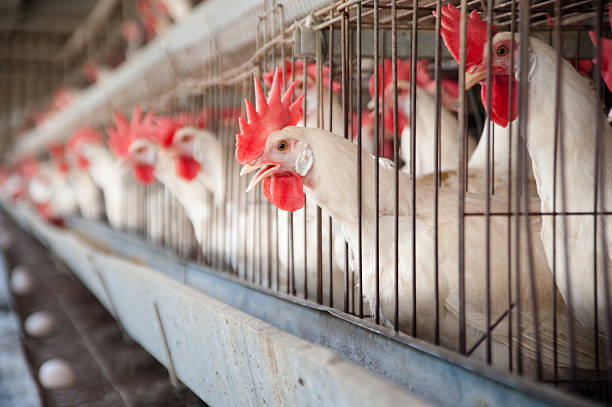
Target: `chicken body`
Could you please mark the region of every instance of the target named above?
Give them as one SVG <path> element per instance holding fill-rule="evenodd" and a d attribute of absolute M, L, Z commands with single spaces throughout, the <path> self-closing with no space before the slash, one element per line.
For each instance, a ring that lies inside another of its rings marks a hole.
<path fill-rule="evenodd" d="M 96 221 L 102 217 L 103 211 L 101 191 L 94 182 L 90 174 L 80 169 L 72 167 L 70 171 L 68 179 L 73 188 L 76 201 L 81 215 L 86 219 Z"/>
<path fill-rule="evenodd" d="M 141 210 L 145 205 L 145 199 L 144 188 L 140 188 L 132 178 L 122 170 L 119 162 L 115 160 L 109 151 L 99 144 L 87 143 L 83 145 L 83 154 L 88 158 L 90 165 L 88 170 L 94 182 L 103 192 L 106 213 L 109 224 L 115 229 L 142 230 L 146 227 L 146 213 Z"/>
<path fill-rule="evenodd" d="M 307 196 L 330 213 L 335 223 L 342 225 L 351 249 L 351 262 L 357 258 L 358 219 L 356 205 L 345 205 L 347 201 L 356 196 L 356 184 L 352 177 L 356 147 L 351 143 L 320 130 L 288 127 L 269 136 L 268 145 L 275 145 L 279 139 L 294 140 L 310 149 L 314 160 L 309 172 L 303 179 Z M 416 290 L 412 286 L 412 220 L 409 200 L 400 197 L 399 277 L 400 329 L 409 331 L 414 315 L 410 305 L 413 292 L 417 294 L 417 333 L 420 338 L 433 340 L 433 317 L 435 309 L 433 239 L 433 193 L 430 185 L 420 186 L 417 182 L 416 224 Z M 550 271 L 544 258 L 542 245 L 537 237 L 539 219 L 535 217 L 530 219 L 529 232 L 523 226 L 519 238 L 522 253 L 526 250 L 530 241 L 534 253 L 533 276 L 528 272 L 527 255 L 520 255 L 520 299 L 518 304 L 523 320 L 521 340 L 524 346 L 523 353 L 532 375 L 535 364 L 535 343 L 533 313 L 538 313 L 542 358 L 546 372 L 552 370 L 552 340 L 553 285 Z M 458 255 L 457 192 L 450 188 L 440 190 L 439 207 L 439 255 L 439 273 L 440 341 L 445 347 L 456 348 L 458 343 L 458 312 L 459 308 Z M 486 280 L 484 218 L 468 217 L 466 221 L 465 251 L 466 311 L 466 337 L 468 348 L 486 332 Z M 508 308 L 508 267 L 507 246 L 509 219 L 494 216 L 491 220 L 490 256 L 491 296 L 491 320 L 499 319 Z M 380 312 L 383 320 L 393 321 L 394 299 L 394 257 L 393 210 L 383 185 L 381 186 L 380 235 Z M 374 201 L 363 199 L 363 288 L 366 301 L 372 306 L 375 301 L 375 224 Z M 504 367 L 508 360 L 507 322 L 503 317 L 501 322 L 493 332 L 493 361 Z M 577 339 L 579 366 L 587 369 L 592 366 L 592 342 L 589 335 L 578 326 Z M 372 177 L 375 161 L 371 156 L 364 155 L 363 197 L 369 197 L 368 191 L 374 189 Z M 466 211 L 482 211 L 483 205 L 481 197 L 466 193 Z M 559 346 L 559 363 L 564 373 L 569 366 L 568 349 L 564 341 Z M 565 322 L 568 307 L 560 300 L 557 304 L 557 319 Z M 393 179 L 393 169 L 380 165 L 381 179 Z M 401 175 L 400 190 L 410 190 L 411 180 L 405 175 Z M 514 290 L 517 272 L 514 264 L 511 281 Z M 482 345 L 474 352 L 482 358 L 484 351 Z M 497 209 L 498 202 L 493 198 L 491 208 Z M 534 312 L 534 297 L 537 298 L 537 308 Z M 560 332 L 560 337 L 565 339 L 565 332 Z"/>
<path fill-rule="evenodd" d="M 416 114 L 416 132 L 415 177 L 435 173 L 435 140 L 436 136 L 435 129 L 435 100 L 433 96 L 417 85 L 416 90 L 417 103 Z M 440 157 L 440 167 L 442 171 L 455 170 L 458 164 L 458 153 L 462 147 L 458 135 L 458 122 L 456 116 L 445 107 L 441 105 L 440 134 L 440 143 L 439 147 Z M 411 134 L 410 123 L 403 129 L 398 129 L 401 133 L 400 156 L 405 163 L 401 171 L 409 173 L 411 169 Z M 410 93 L 406 93 L 398 98 L 398 108 L 402 110 L 407 118 L 411 115 L 410 102 Z M 470 157 L 474 150 L 475 144 L 472 138 L 468 138 L 467 157 Z"/>
<path fill-rule="evenodd" d="M 564 143 L 564 161 L 557 152 L 557 174 L 552 173 L 555 167 L 555 116 L 553 100 L 557 98 L 554 72 L 557 64 L 556 51 L 538 39 L 530 38 L 529 114 L 527 128 L 527 147 L 530 155 L 538 193 L 541 199 L 541 211 L 549 213 L 555 211 L 592 212 L 596 209 L 595 190 L 596 125 L 601 124 L 602 130 L 600 151 L 602 169 L 598 197 L 597 210 L 609 211 L 612 206 L 612 128 L 608 126 L 602 113 L 594 110 L 596 97 L 588 80 L 582 76 L 566 61 L 562 60 L 562 101 L 561 112 L 562 132 L 558 138 Z M 550 216 L 543 217 L 541 235 L 549 265 L 556 264 L 556 283 L 567 302 L 571 298 L 578 319 L 584 326 L 593 327 L 595 322 L 595 306 L 593 293 L 595 285 L 594 260 L 584 261 L 597 258 L 597 272 L 598 314 L 601 330 L 606 328 L 605 319 L 610 311 L 606 306 L 606 300 L 610 295 L 610 288 L 605 285 L 604 270 L 612 268 L 612 225 L 609 217 L 599 217 L 597 224 L 603 227 L 597 230 L 598 248 L 593 247 L 594 219 L 592 215 L 574 215 L 554 218 Z M 509 38 L 509 33 L 501 33 L 494 36 L 494 41 Z M 553 259 L 553 247 L 556 243 L 556 259 Z M 595 117 L 602 122 L 596 124 Z"/>

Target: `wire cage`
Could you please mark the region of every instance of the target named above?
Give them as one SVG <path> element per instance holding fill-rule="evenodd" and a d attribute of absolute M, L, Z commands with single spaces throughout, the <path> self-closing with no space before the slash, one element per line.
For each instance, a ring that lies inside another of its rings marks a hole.
<path fill-rule="evenodd" d="M 610 333 L 609 253 L 608 152 L 612 130 L 605 118 L 612 102 L 605 80 L 610 56 L 596 52 L 610 36 L 609 6 L 600 1 L 520 0 L 441 1 L 395 0 L 352 0 L 329 3 L 297 21 L 287 21 L 282 1 L 266 1 L 255 17 L 226 27 L 208 43 L 199 45 L 213 56 L 186 76 L 171 64 L 163 96 L 141 101 L 142 110 L 173 119 L 188 128 L 172 141 L 189 143 L 193 158 L 171 166 L 155 163 L 156 180 L 144 187 L 127 172 L 121 180 L 122 199 L 117 218 L 131 221 L 113 224 L 105 206 L 111 226 L 143 236 L 149 243 L 174 250 L 181 256 L 262 287 L 271 295 L 293 296 L 335 309 L 339 317 L 348 314 L 378 325 L 380 331 L 400 341 L 408 335 L 447 348 L 500 369 L 602 401 L 609 401 Z M 250 185 L 236 159 L 236 134 L 245 133 L 246 124 L 239 125 L 238 116 L 250 121 L 266 112 L 263 97 L 274 98 L 273 78 L 280 81 L 281 95 L 297 80 L 290 103 L 302 97 L 303 117 L 291 124 L 325 131 L 286 131 L 287 140 L 268 136 L 292 148 L 301 142 L 307 145 L 306 168 L 293 173 L 307 196 L 302 204 L 285 211 L 270 182 L 244 193 Z M 195 165 L 204 186 L 188 188 L 189 182 L 171 177 L 177 165 Z M 241 38 L 244 44 L 227 53 L 220 45 L 228 38 Z"/>

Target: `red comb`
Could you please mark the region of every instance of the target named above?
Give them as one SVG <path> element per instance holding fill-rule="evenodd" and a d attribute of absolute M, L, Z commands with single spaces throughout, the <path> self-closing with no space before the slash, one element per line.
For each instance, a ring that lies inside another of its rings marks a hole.
<path fill-rule="evenodd" d="M 298 82 L 302 81 L 303 71 L 303 67 L 304 65 L 302 60 L 297 60 L 295 63 L 295 77 Z M 322 75 L 323 85 L 329 88 L 330 84 L 330 71 L 328 66 L 322 66 Z M 307 63 L 307 76 L 313 80 L 316 80 L 317 74 L 317 68 L 315 63 Z M 275 74 L 275 68 L 263 74 L 263 78 L 266 84 L 271 87 Z M 335 81 L 331 81 L 332 91 L 335 93 L 339 93 L 342 87 L 341 84 Z M 285 68 L 287 77 L 290 77 L 292 73 L 292 65 L 290 61 L 285 61 Z M 277 67 L 276 69 L 281 69 L 281 79 L 282 77 L 282 67 Z"/>
<path fill-rule="evenodd" d="M 384 75 L 382 74 L 383 68 L 379 63 L 379 94 L 381 98 L 385 89 L 392 84 L 393 75 L 392 70 L 392 59 L 385 59 L 383 63 L 384 65 Z M 397 59 L 397 75 L 398 81 L 409 81 L 410 79 L 411 64 L 409 59 Z M 369 90 L 371 98 L 375 98 L 375 79 L 374 74 L 370 77 L 369 84 Z"/>
<path fill-rule="evenodd" d="M 482 63 L 484 55 L 484 46 L 487 40 L 487 23 L 482 20 L 476 10 L 472 10 L 468 17 L 467 22 L 466 55 L 466 68 Z M 460 12 L 453 4 L 448 4 L 446 8 L 442 6 L 441 29 L 441 34 L 448 49 L 456 61 L 459 61 L 460 41 Z M 493 34 L 496 33 L 495 26 L 493 26 Z"/>
<path fill-rule="evenodd" d="M 99 132 L 92 128 L 83 128 L 74 132 L 72 136 L 68 140 L 66 143 L 66 149 L 72 152 L 76 151 L 77 145 L 82 142 L 96 143 L 100 143 L 102 138 Z"/>
<path fill-rule="evenodd" d="M 126 155 L 131 144 L 135 140 L 143 137 L 152 138 L 150 134 L 150 130 L 152 126 L 153 114 L 151 110 L 142 120 L 142 110 L 138 104 L 133 110 L 130 123 L 118 112 L 114 112 L 115 124 L 115 128 L 109 127 L 107 131 L 109 135 L 108 144 L 112 152 L 118 157 L 122 157 Z"/>
<path fill-rule="evenodd" d="M 303 116 L 302 105 L 303 94 L 291 103 L 291 97 L 297 82 L 292 83 L 281 98 L 280 90 L 282 79 L 282 71 L 277 67 L 271 89 L 269 100 L 266 99 L 259 82 L 255 77 L 256 108 L 245 98 L 247 121 L 239 116 L 239 125 L 241 133 L 237 135 L 236 150 L 236 159 L 242 164 L 246 164 L 260 156 L 263 152 L 268 135 L 272 132 L 288 126 L 296 125 Z"/>
<path fill-rule="evenodd" d="M 187 123 L 184 124 L 175 119 L 170 119 L 162 117 L 155 117 L 155 123 L 151 127 L 149 131 L 152 137 L 155 141 L 159 143 L 162 148 L 167 148 L 172 144 L 173 138 L 177 130 L 185 126 Z M 183 119 L 187 119 L 184 115 Z"/>
<path fill-rule="evenodd" d="M 606 85 L 611 92 L 612 90 L 612 39 L 601 37 L 600 39 L 602 48 L 599 53 L 600 57 L 600 65 L 601 75 Z M 596 38 L 595 33 L 591 31 L 589 35 L 594 47 L 596 46 Z M 612 11 L 612 1 L 610 5 Z M 594 63 L 597 60 L 593 59 Z M 610 17 L 612 18 L 612 12 Z"/>

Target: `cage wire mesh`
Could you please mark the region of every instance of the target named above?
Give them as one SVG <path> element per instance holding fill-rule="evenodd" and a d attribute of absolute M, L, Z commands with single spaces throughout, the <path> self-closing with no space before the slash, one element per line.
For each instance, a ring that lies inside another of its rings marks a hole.
<path fill-rule="evenodd" d="M 212 40 L 191 49 L 211 56 L 200 67 L 178 67 L 171 62 L 155 80 L 164 81 L 166 93 L 140 102 L 142 109 L 178 121 L 189 130 L 175 133 L 173 142 L 190 146 L 173 157 L 178 160 L 191 153 L 181 164 L 198 166 L 194 182 L 171 177 L 179 164 L 155 162 L 156 180 L 144 186 L 127 173 L 118 181 L 123 192 L 120 208 L 122 223 L 110 225 L 143 236 L 152 244 L 175 251 L 180 256 L 263 287 L 271 294 L 296 296 L 372 322 L 401 341 L 410 336 L 432 342 L 501 369 L 609 402 L 610 334 L 609 249 L 609 147 L 611 129 L 604 116 L 611 104 L 610 92 L 600 74 L 611 57 L 596 52 L 610 36 L 609 5 L 599 1 L 496 1 L 353 0 L 328 4 L 298 21 L 286 21 L 283 3 L 267 0 L 262 8 L 225 28 Z M 301 174 L 307 197 L 301 208 L 291 213 L 277 208 L 269 185 L 245 193 L 248 183 L 235 156 L 238 117 L 253 117 L 243 100 L 257 101 L 257 113 L 263 114 L 257 83 L 269 98 L 275 68 L 279 69 L 282 91 L 297 81 L 291 101 L 303 94 L 301 126 L 325 130 L 301 140 L 312 148 L 312 174 Z M 220 46 L 228 37 L 244 44 L 228 54 Z M 127 115 L 133 106 L 112 105 Z"/>

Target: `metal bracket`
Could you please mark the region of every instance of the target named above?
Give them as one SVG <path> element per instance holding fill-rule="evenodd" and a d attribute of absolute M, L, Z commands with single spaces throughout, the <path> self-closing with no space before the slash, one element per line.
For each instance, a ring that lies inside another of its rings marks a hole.
<path fill-rule="evenodd" d="M 102 275 L 99 270 L 95 265 L 93 257 L 91 253 L 88 253 L 86 256 L 89 262 L 90 266 L 92 270 L 97 276 L 102 286 L 108 300 L 111 309 L 111 313 L 117 322 L 123 334 L 124 342 L 130 337 L 125 329 L 113 300 L 113 298 L 110 294 L 110 291 Z"/>
<path fill-rule="evenodd" d="M 312 58 L 316 57 L 316 50 L 317 32 L 310 27 L 300 25 L 293 33 L 293 48 L 294 54 L 296 58 Z"/>
<path fill-rule="evenodd" d="M 154 310 L 161 336 L 163 346 L 165 351 L 168 364 L 168 371 L 171 383 L 173 387 L 177 389 L 180 388 L 178 379 L 177 378 L 176 372 L 173 360 L 166 336 L 162 321 L 160 315 L 157 303 L 153 301 Z"/>

